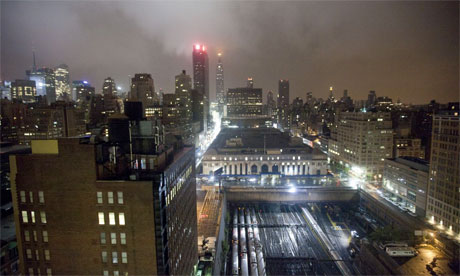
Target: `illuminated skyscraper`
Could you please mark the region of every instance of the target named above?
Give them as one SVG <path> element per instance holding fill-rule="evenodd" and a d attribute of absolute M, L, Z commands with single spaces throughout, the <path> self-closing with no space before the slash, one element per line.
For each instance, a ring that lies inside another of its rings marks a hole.
<path fill-rule="evenodd" d="M 253 88 L 254 84 L 253 78 L 252 77 L 248 77 L 247 82 L 247 87 L 249 88 Z"/>
<path fill-rule="evenodd" d="M 95 90 L 93 86 L 92 88 L 88 81 L 84 81 L 78 80 L 72 82 L 72 91 L 74 100 L 78 102 L 88 102 L 90 99 L 90 97 L 95 95 Z"/>
<path fill-rule="evenodd" d="M 70 98 L 71 96 L 71 90 L 69 76 L 69 70 L 67 65 L 66 64 L 62 64 L 54 68 L 55 79 L 55 83 L 56 99 L 61 99 Z"/>
<path fill-rule="evenodd" d="M 109 77 L 104 80 L 103 87 L 102 91 L 104 96 L 108 95 L 113 96 L 111 95 L 115 96 L 117 94 L 117 90 L 115 82 L 111 77 Z"/>
<path fill-rule="evenodd" d="M 150 74 L 143 73 L 137 74 L 132 79 L 131 89 L 129 99 L 135 101 L 141 101 L 143 104 L 144 111 L 146 107 L 148 107 L 159 101 L 158 97 L 155 94 L 154 86 L 154 82 Z"/>
<path fill-rule="evenodd" d="M 224 79 L 224 73 L 223 64 L 221 58 L 222 54 L 218 52 L 218 59 L 216 71 L 216 99 L 219 106 L 223 106 L 225 103 L 225 98 Z"/>
<path fill-rule="evenodd" d="M 55 78 L 54 70 L 50 68 L 40 68 L 40 69 L 29 71 L 31 70 L 25 71 L 29 79 L 35 81 L 36 85 L 37 96 L 45 96 L 47 100 L 48 104 L 50 104 L 56 101 Z"/>
<path fill-rule="evenodd" d="M 278 107 L 279 121 L 280 125 L 284 128 L 289 128 L 289 102 L 290 104 L 289 95 L 289 82 L 290 81 L 281 79 L 280 81 L 279 79 L 278 101 Z"/>
<path fill-rule="evenodd" d="M 177 99 L 177 103 L 179 104 L 181 116 L 185 117 L 187 122 L 190 122 L 192 118 L 191 101 L 191 89 L 192 91 L 191 76 L 187 75 L 184 69 L 181 74 L 175 76 L 175 95 Z"/>
<path fill-rule="evenodd" d="M 207 51 L 205 46 L 200 44 L 195 44 L 193 47 L 193 53 L 192 57 L 193 61 L 193 84 L 195 90 L 204 95 L 203 113 L 204 127 L 206 131 L 208 127 L 209 101 L 209 64 Z"/>
<path fill-rule="evenodd" d="M 204 93 L 205 97 L 209 100 L 209 71 L 208 56 L 205 45 L 196 44 L 193 48 L 193 75 L 194 89 Z"/>

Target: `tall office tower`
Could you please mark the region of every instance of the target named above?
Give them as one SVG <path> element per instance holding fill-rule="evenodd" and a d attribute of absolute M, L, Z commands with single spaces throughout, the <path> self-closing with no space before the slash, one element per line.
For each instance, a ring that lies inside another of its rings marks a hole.
<path fill-rule="evenodd" d="M 262 88 L 232 88 L 228 90 L 227 97 L 227 117 L 251 117 L 263 115 L 263 111 Z"/>
<path fill-rule="evenodd" d="M 117 93 L 117 89 L 116 85 L 115 80 L 110 77 L 109 77 L 104 80 L 102 91 L 104 96 L 108 95 L 111 96 L 116 96 Z"/>
<path fill-rule="evenodd" d="M 366 105 L 367 107 L 371 107 L 375 105 L 377 98 L 375 91 L 373 91 L 371 90 L 368 95 L 368 99 Z"/>
<path fill-rule="evenodd" d="M 204 131 L 207 125 L 204 108 L 204 101 L 205 101 L 203 93 L 197 90 L 193 89 L 191 92 L 192 98 L 192 121 L 199 125 L 196 128 L 195 134 Z"/>
<path fill-rule="evenodd" d="M 460 158 L 459 118 L 457 109 L 457 115 L 451 114 L 445 115 L 441 114 L 435 115 L 433 119 L 430 170 L 427 209 L 427 218 L 431 223 L 436 224 L 441 230 L 446 230 L 448 235 L 453 235 L 460 240 L 460 201 L 459 197 L 460 185 L 459 177 L 460 173 L 460 166 L 459 162 Z"/>
<path fill-rule="evenodd" d="M 162 127 L 157 122 L 140 120 L 142 114 L 140 104 L 131 109 L 127 101 L 126 114 L 112 118 L 109 123 L 109 140 L 80 137 L 32 142 L 32 154 L 11 156 L 11 181 L 21 275 L 191 275 L 198 259 L 196 242 L 197 237 L 195 165 L 194 148 L 184 146 L 174 137 L 167 139 L 171 143 L 166 145 Z"/>
<path fill-rule="evenodd" d="M 279 79 L 278 100 L 278 108 L 279 124 L 280 124 L 282 128 L 289 128 L 289 106 L 290 102 L 289 97 L 289 82 L 290 81 L 281 79 L 280 81 Z"/>
<path fill-rule="evenodd" d="M 309 105 L 313 104 L 313 97 L 312 92 L 307 92 L 306 95 L 306 104 L 310 104 Z"/>
<path fill-rule="evenodd" d="M 254 84 L 253 78 L 252 77 L 248 77 L 247 82 L 247 88 L 253 88 Z"/>
<path fill-rule="evenodd" d="M 335 118 L 335 122 L 331 128 L 331 136 L 328 147 L 329 155 L 334 163 L 342 165 L 351 168 L 351 172 L 358 172 L 360 178 L 365 175 L 370 179 L 381 182 L 384 168 L 384 160 L 387 158 L 392 158 L 393 146 L 393 134 L 391 114 L 383 112 L 339 112 Z"/>
<path fill-rule="evenodd" d="M 14 99 L 19 99 L 26 103 L 30 103 L 35 102 L 37 93 L 36 90 L 36 82 L 32 80 L 16 80 L 11 83 L 11 98 Z"/>
<path fill-rule="evenodd" d="M 199 92 L 204 95 L 203 110 L 203 118 L 206 122 L 204 126 L 205 133 L 208 128 L 208 122 L 210 122 L 209 113 L 210 107 L 209 100 L 210 102 L 209 93 L 209 71 L 208 56 L 206 48 L 204 45 L 197 44 L 193 46 L 192 60 L 193 58 L 193 88 Z"/>
<path fill-rule="evenodd" d="M 89 102 L 90 98 L 95 95 L 95 88 L 91 86 L 89 82 L 87 81 L 78 80 L 72 82 L 72 89 L 73 99 L 78 103 L 85 102 Z"/>
<path fill-rule="evenodd" d="M 205 45 L 196 44 L 193 48 L 193 88 L 203 93 L 207 100 L 209 101 L 209 71 L 208 56 Z"/>
<path fill-rule="evenodd" d="M 267 95 L 266 110 L 266 115 L 271 117 L 272 119 L 272 121 L 276 122 L 277 108 L 275 99 L 272 91 L 268 91 Z"/>
<path fill-rule="evenodd" d="M 223 106 L 225 103 L 225 99 L 224 78 L 224 73 L 223 64 L 221 59 L 222 55 L 222 53 L 218 53 L 218 59 L 216 71 L 216 99 L 219 106 L 219 111 L 222 112 L 223 110 Z"/>
<path fill-rule="evenodd" d="M 27 70 L 26 73 L 29 79 L 35 81 L 36 83 L 37 96 L 45 96 L 47 100 L 48 104 L 50 104 L 56 101 L 56 91 L 55 87 L 56 83 L 54 70 L 50 68 L 41 68 L 33 71 Z"/>
<path fill-rule="evenodd" d="M 62 64 L 54 68 L 55 79 L 55 83 L 56 99 L 59 100 L 70 100 L 71 96 L 71 91 L 69 75 L 69 69 L 67 65 L 66 64 Z"/>
<path fill-rule="evenodd" d="M 155 93 L 154 86 L 154 82 L 150 74 L 142 73 L 138 74 L 135 74 L 134 78 L 132 78 L 131 89 L 129 97 L 129 100 L 134 101 L 138 101 L 142 102 L 143 108 L 145 111 L 145 108 L 153 105 L 158 102 L 158 98 Z"/>
<path fill-rule="evenodd" d="M 192 85 L 191 76 L 187 75 L 184 69 L 181 74 L 175 76 L 175 93 L 177 100 L 178 105 L 179 103 L 180 113 L 179 111 L 181 117 L 185 118 L 187 123 L 190 123 L 192 119 L 192 105 L 191 101 L 192 96 L 191 95 Z"/>

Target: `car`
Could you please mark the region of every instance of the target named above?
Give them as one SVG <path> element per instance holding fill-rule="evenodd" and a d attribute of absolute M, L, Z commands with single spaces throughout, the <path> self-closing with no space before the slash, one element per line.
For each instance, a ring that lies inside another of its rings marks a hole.
<path fill-rule="evenodd" d="M 415 217 L 417 217 L 417 215 L 411 211 L 408 211 L 407 213 L 412 216 Z"/>

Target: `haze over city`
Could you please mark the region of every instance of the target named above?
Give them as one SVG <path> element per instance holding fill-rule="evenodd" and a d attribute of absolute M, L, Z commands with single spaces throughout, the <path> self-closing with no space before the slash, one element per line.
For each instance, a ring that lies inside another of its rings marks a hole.
<path fill-rule="evenodd" d="M 1 60 L 1 79 L 24 78 L 24 69 L 32 67 L 32 51 L 35 50 L 38 67 L 52 67 L 62 63 L 69 64 L 71 78 L 89 80 L 100 94 L 104 77 L 111 76 L 124 91 L 128 91 L 129 76 L 141 72 L 151 73 L 157 90 L 161 88 L 167 93 L 174 93 L 174 75 L 184 69 L 191 73 L 191 49 L 194 42 L 207 45 L 210 58 L 210 72 L 214 73 L 218 51 L 223 53 L 226 87 L 243 87 L 248 76 L 254 77 L 255 87 L 264 88 L 264 93 L 277 90 L 277 82 L 280 78 L 289 79 L 291 86 L 291 98 L 302 97 L 310 90 L 315 97 L 327 98 L 330 85 L 339 96 L 345 88 L 354 99 L 365 99 L 369 90 L 406 103 L 421 104 L 433 99 L 442 102 L 459 100 L 459 33 L 458 2 L 326 2 L 208 2 L 155 2 L 133 1 L 111 2 L 75 1 L 71 2 L 45 1 L 2 1 L 1 6 Z M 215 87 L 215 79 L 210 77 L 210 88 Z M 211 101 L 216 96 L 211 92 Z"/>

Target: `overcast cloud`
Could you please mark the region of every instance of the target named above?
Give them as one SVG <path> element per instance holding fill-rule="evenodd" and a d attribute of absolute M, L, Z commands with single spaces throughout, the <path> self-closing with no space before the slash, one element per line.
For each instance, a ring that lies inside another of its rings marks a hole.
<path fill-rule="evenodd" d="M 277 92 L 277 83 L 280 78 L 290 79 L 291 99 L 298 96 L 304 98 L 307 91 L 312 91 L 315 97 L 327 97 L 329 86 L 333 86 L 336 95 L 341 96 L 344 89 L 348 89 L 350 96 L 356 99 L 365 99 L 369 90 L 376 90 L 377 95 L 384 95 L 410 103 L 425 103 L 432 99 L 442 102 L 459 100 L 459 2 L 270 2 L 221 2 L 83 1 L 1 1 L 1 78 L 8 80 L 25 77 L 25 70 L 32 67 L 32 49 L 35 49 L 38 66 L 53 67 L 64 62 L 70 66 L 71 80 L 84 79 L 90 81 L 100 93 L 103 78 L 110 76 L 126 91 L 130 75 L 141 72 L 152 73 L 157 91 L 162 88 L 169 93 L 173 92 L 174 76 L 184 69 L 191 73 L 192 45 L 197 42 L 205 44 L 209 47 L 211 100 L 215 98 L 215 65 L 217 52 L 222 50 L 226 88 L 244 86 L 247 76 L 254 76 L 255 86 Z"/>

